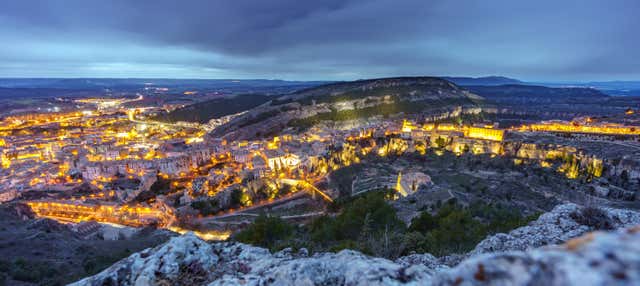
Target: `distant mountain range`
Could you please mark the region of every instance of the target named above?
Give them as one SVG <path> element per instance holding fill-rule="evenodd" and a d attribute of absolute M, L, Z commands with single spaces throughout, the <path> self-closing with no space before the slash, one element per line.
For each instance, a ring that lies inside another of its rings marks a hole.
<path fill-rule="evenodd" d="M 616 96 L 640 96 L 640 81 L 595 81 L 591 82 L 586 82 L 582 83 L 578 82 L 563 82 L 531 83 L 551 87 L 583 87 L 594 88 L 599 90 L 609 95 Z"/>
<path fill-rule="evenodd" d="M 296 81 L 253 79 L 244 80 L 230 79 L 157 79 L 135 78 L 0 78 L 0 87 L 9 88 L 51 88 L 74 89 L 125 89 L 151 87 L 196 88 L 220 88 L 243 87 L 264 87 L 287 86 L 296 86 L 307 87 L 327 83 L 327 81 Z"/>
<path fill-rule="evenodd" d="M 78 97 L 95 95 L 95 93 L 90 90 L 82 89 L 49 88 L 10 88 L 0 87 L 0 99 L 8 99 L 17 98 L 21 99 L 36 98 L 47 99 L 45 98 L 64 97 Z"/>
<path fill-rule="evenodd" d="M 610 97 L 608 95 L 594 88 L 580 87 L 551 87 L 517 84 L 508 84 L 506 85 L 483 86 L 481 85 L 463 87 L 470 91 L 486 99 L 490 102 L 503 104 L 516 105 L 536 104 L 545 103 L 585 103 L 604 100 Z"/>
<path fill-rule="evenodd" d="M 512 78 L 500 76 L 488 76 L 486 77 L 441 77 L 460 86 L 489 86 L 512 85 L 542 86 L 556 88 L 591 88 L 599 90 L 608 95 L 617 96 L 640 96 L 640 81 L 601 81 L 579 82 L 537 82 L 523 81 Z"/>
<path fill-rule="evenodd" d="M 257 89 L 270 89 L 274 91 L 288 91 L 332 83 L 332 81 L 290 81 L 284 80 L 250 79 L 241 80 L 235 79 L 158 79 L 136 78 L 0 78 L 0 88 L 58 89 L 75 90 L 124 90 L 141 89 L 145 87 L 165 87 L 178 90 L 195 89 L 228 89 L 232 91 L 248 92 L 250 88 Z M 591 87 L 602 91 L 610 95 L 621 96 L 640 96 L 640 81 L 615 81 L 567 82 L 543 82 L 527 81 L 501 76 L 467 77 L 443 76 L 441 78 L 462 86 L 492 86 L 518 84 L 523 85 L 531 85 L 551 87 Z M 273 88 L 283 87 L 279 90 Z"/>

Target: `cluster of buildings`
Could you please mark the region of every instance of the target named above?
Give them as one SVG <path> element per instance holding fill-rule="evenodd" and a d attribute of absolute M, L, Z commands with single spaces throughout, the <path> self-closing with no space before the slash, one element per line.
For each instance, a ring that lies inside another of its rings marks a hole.
<path fill-rule="evenodd" d="M 244 205 L 250 205 L 256 198 L 255 190 L 250 196 L 251 189 L 260 189 L 251 182 L 263 180 L 268 188 L 277 189 L 282 182 L 318 182 L 329 172 L 357 162 L 370 153 L 385 156 L 407 152 L 425 153 L 427 149 L 448 150 L 457 154 L 468 153 L 512 156 L 521 159 L 531 159 L 543 162 L 560 158 L 569 158 L 563 167 L 569 177 L 576 177 L 579 170 L 586 170 L 596 177 L 602 176 L 603 160 L 563 146 L 541 146 L 509 140 L 505 130 L 492 124 L 463 125 L 448 123 L 419 123 L 409 120 L 398 121 L 382 119 L 362 122 L 345 129 L 318 125 L 303 133 L 281 134 L 272 138 L 231 142 L 205 134 L 207 128 L 193 124 L 166 124 L 135 119 L 139 110 L 112 109 L 120 102 L 99 101 L 92 103 L 101 107 L 93 111 L 28 115 L 6 118 L 0 125 L 0 151 L 2 166 L 0 173 L 0 202 L 12 200 L 26 190 L 69 190 L 87 183 L 104 193 L 90 197 L 93 201 L 103 199 L 110 202 L 101 206 L 86 203 L 85 197 L 68 203 L 45 201 L 31 204 L 37 214 L 53 216 L 69 216 L 82 221 L 96 217 L 107 221 L 110 213 L 124 221 L 149 214 L 151 218 L 158 217 L 157 210 L 150 206 L 133 207 L 138 213 L 119 207 L 147 189 L 159 178 L 170 181 L 174 192 L 165 196 L 178 195 L 180 204 L 187 205 L 195 200 L 225 195 L 219 202 L 229 202 L 233 190 L 241 189 L 244 195 L 240 199 Z M 603 124 L 544 122 L 512 130 L 514 132 L 575 132 L 638 135 L 640 131 L 634 127 Z M 430 177 L 422 172 L 403 173 L 388 180 L 401 195 L 407 195 L 431 183 Z M 140 185 L 124 190 L 114 190 L 111 183 L 119 178 L 135 179 Z M 208 123 L 214 127 L 229 121 L 233 116 Z M 363 186 L 374 184 L 359 178 Z M 273 199 L 277 191 L 265 197 Z M 640 176 L 637 172 L 629 175 Z"/>
<path fill-rule="evenodd" d="M 66 190 L 84 183 L 90 183 L 97 187 L 101 187 L 116 173 L 140 178 L 149 172 L 163 172 L 172 174 L 182 172 L 208 159 L 210 154 L 205 151 L 199 152 L 186 148 L 188 141 L 203 135 L 201 131 L 191 128 L 167 128 L 158 124 L 149 125 L 131 120 L 126 111 L 115 110 L 110 112 L 94 111 L 32 114 L 8 117 L 0 123 L 0 157 L 2 164 L 0 171 L 0 189 L 7 192 L 33 190 Z"/>

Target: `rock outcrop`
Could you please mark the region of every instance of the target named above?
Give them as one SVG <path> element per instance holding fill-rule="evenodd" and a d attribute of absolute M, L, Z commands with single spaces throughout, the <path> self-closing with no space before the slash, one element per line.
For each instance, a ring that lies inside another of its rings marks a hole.
<path fill-rule="evenodd" d="M 636 227 L 611 233 L 592 233 L 570 241 L 560 246 L 549 246 L 525 252 L 520 251 L 482 255 L 474 257 L 449 270 L 441 272 L 431 278 L 430 285 L 636 285 L 640 284 L 640 228 Z"/>
<path fill-rule="evenodd" d="M 640 223 L 640 214 L 632 211 L 605 209 L 597 214 L 607 223 L 594 225 L 594 221 L 585 221 L 579 216 L 585 209 L 573 204 L 559 206 L 529 225 L 515 230 L 507 234 L 499 234 L 485 239 L 462 262 L 451 268 L 445 264 L 461 260 L 463 256 L 458 257 L 437 258 L 429 254 L 416 254 L 403 257 L 395 261 L 370 257 L 355 251 L 346 250 L 336 253 L 317 253 L 310 256 L 305 249 L 295 252 L 288 249 L 272 254 L 268 250 L 239 243 L 231 242 L 208 244 L 190 233 L 174 238 L 166 244 L 133 255 L 119 262 L 98 274 L 75 283 L 74 285 L 315 285 L 546 285 L 632 285 L 640 283 L 640 228 L 627 226 Z M 627 227 L 609 232 L 590 232 L 597 226 L 609 228 Z M 541 247 L 544 244 L 561 244 Z"/>
<path fill-rule="evenodd" d="M 160 284 L 164 281 L 177 281 L 185 278 L 183 274 L 189 275 L 200 270 L 208 270 L 214 268 L 218 262 L 218 257 L 214 255 L 212 246 L 208 243 L 200 239 L 192 233 L 178 237 L 171 238 L 167 243 L 154 248 L 147 249 L 141 252 L 135 253 L 127 258 L 118 262 L 100 273 L 91 277 L 87 278 L 70 285 L 155 285 Z"/>
<path fill-rule="evenodd" d="M 592 231 L 598 230 L 601 228 L 615 229 L 637 225 L 640 225 L 640 213 L 636 211 L 607 208 L 587 208 L 579 206 L 575 204 L 564 204 L 555 207 L 552 211 L 542 215 L 536 220 L 526 226 L 515 229 L 507 234 L 503 233 L 496 234 L 487 238 L 479 243 L 468 255 L 472 256 L 484 253 L 499 252 L 519 250 L 525 250 L 551 244 L 559 244 Z M 586 214 L 592 216 L 596 216 L 598 221 L 590 222 L 581 220 L 582 212 L 591 210 L 598 212 L 598 214 Z M 604 223 L 599 227 L 596 223 Z"/>
<path fill-rule="evenodd" d="M 263 285 L 267 284 L 280 285 L 391 285 L 403 283 L 415 284 L 427 281 L 431 276 L 430 270 L 422 264 L 408 265 L 402 265 L 385 259 L 369 257 L 356 251 L 344 250 L 337 253 L 320 253 L 309 257 L 293 255 L 286 250 L 272 255 L 264 252 L 262 256 L 247 255 L 245 245 L 235 244 L 240 254 L 226 257 L 231 265 L 243 265 L 245 271 L 229 271 L 208 285 Z"/>

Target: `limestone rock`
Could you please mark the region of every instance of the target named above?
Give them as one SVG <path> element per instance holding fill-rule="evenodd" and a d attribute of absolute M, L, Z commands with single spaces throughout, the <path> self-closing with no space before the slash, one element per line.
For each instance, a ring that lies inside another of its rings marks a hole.
<path fill-rule="evenodd" d="M 526 226 L 518 228 L 506 234 L 497 234 L 489 237 L 479 243 L 474 250 L 469 253 L 469 257 L 484 253 L 520 250 L 525 250 L 551 244 L 560 244 L 591 231 L 597 230 L 592 226 L 586 225 L 573 219 L 573 213 L 581 211 L 584 207 L 579 206 L 575 204 L 564 204 L 555 207 L 552 211 L 542 215 L 535 221 Z M 640 213 L 636 211 L 606 208 L 601 208 L 602 212 L 608 217 L 612 228 L 619 228 L 640 225 Z"/>
<path fill-rule="evenodd" d="M 133 285 L 139 286 L 146 285 L 156 285 L 164 281 L 168 282 L 178 280 L 185 277 L 180 277 L 181 272 L 193 272 L 194 268 L 203 269 L 212 269 L 218 262 L 218 257 L 213 253 L 211 245 L 191 233 L 188 233 L 182 236 L 172 238 L 166 243 L 154 248 L 147 249 L 141 252 L 135 253 L 127 258 L 118 262 L 95 276 L 89 277 L 70 285 L 122 285 L 120 286 Z"/>
<path fill-rule="evenodd" d="M 640 285 L 640 229 L 627 229 L 612 233 L 593 233 L 582 237 L 561 246 L 551 246 L 524 252 L 519 251 L 493 254 L 485 254 L 472 258 L 449 270 L 441 272 L 432 280 L 432 285 Z"/>
<path fill-rule="evenodd" d="M 414 254 L 400 258 L 395 261 L 370 257 L 356 251 L 344 250 L 337 253 L 316 253 L 310 256 L 306 249 L 297 251 L 286 249 L 272 254 L 266 249 L 233 242 L 225 242 L 209 244 L 190 234 L 175 238 L 163 245 L 134 254 L 96 275 L 77 282 L 71 285 L 323 285 L 567 285 L 640 285 L 640 227 L 629 227 L 633 225 L 640 225 L 640 213 L 626 210 L 602 209 L 600 215 L 607 219 L 607 226 L 620 229 L 610 232 L 592 232 L 594 227 L 575 217 L 575 213 L 584 210 L 579 206 L 565 203 L 526 226 L 514 230 L 507 234 L 499 234 L 486 238 L 469 254 L 437 258 L 429 254 Z"/>

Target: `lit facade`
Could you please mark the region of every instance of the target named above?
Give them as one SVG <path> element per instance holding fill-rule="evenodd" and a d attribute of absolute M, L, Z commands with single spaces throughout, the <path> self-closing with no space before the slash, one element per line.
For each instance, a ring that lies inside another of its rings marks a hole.
<path fill-rule="evenodd" d="M 498 141 L 502 141 L 504 137 L 504 130 L 498 129 L 478 127 L 469 127 L 464 131 L 465 137 L 469 138 L 489 140 Z"/>

